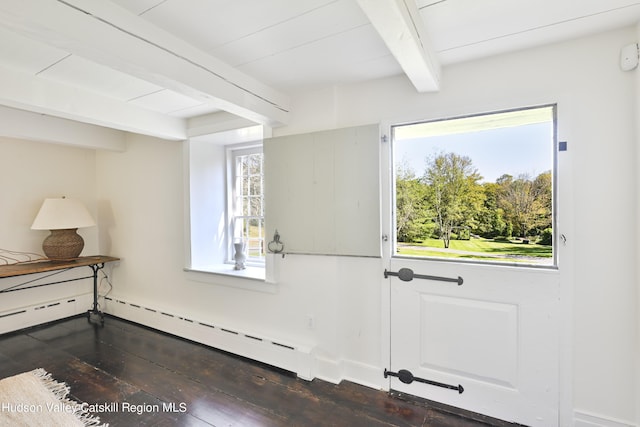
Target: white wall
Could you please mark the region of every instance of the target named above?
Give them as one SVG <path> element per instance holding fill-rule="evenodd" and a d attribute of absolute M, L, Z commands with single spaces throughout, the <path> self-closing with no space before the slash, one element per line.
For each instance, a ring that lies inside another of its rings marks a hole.
<path fill-rule="evenodd" d="M 568 141 L 569 150 L 561 155 L 561 232 L 567 236 L 567 245 L 560 248 L 564 317 L 562 326 L 562 402 L 564 426 L 575 417 L 578 425 L 640 425 L 640 387 L 637 261 L 638 178 L 635 171 L 637 163 L 637 71 L 625 73 L 618 68 L 619 48 L 638 39 L 636 29 L 630 28 L 566 43 L 443 68 L 443 90 L 433 94 L 417 94 L 404 76 L 350 86 L 320 89 L 293 97 L 292 125 L 273 131 L 275 136 L 387 121 L 436 118 L 558 102 L 559 139 Z M 317 374 L 328 379 L 350 378 L 366 384 L 381 385 L 384 356 L 381 283 L 382 265 L 379 259 L 296 255 L 276 259 L 279 279 L 276 293 L 265 293 L 195 281 L 184 270 L 184 197 L 182 144 L 130 135 L 124 152 L 104 152 L 11 140 L 0 140 L 0 172 L 4 183 L 0 220 L 3 246 L 12 245 L 11 249 L 34 250 L 40 242 L 27 230 L 42 198 L 52 193 L 74 191 L 99 216 L 99 241 L 89 232 L 87 250 L 122 257 L 122 261 L 113 271 L 113 296 L 202 320 L 293 342 L 316 345 Z M 63 167 L 53 172 L 43 161 L 57 158 Z M 308 328 L 308 315 L 314 317 L 314 328 Z"/>
<path fill-rule="evenodd" d="M 0 181 L 2 185 L 0 193 L 0 248 L 4 250 L 42 254 L 42 242 L 49 232 L 29 229 L 42 203 L 45 198 L 65 196 L 82 200 L 95 218 L 97 211 L 95 195 L 96 191 L 95 154 L 94 150 L 0 137 Z M 0 313 L 17 308 L 32 306 L 68 297 L 86 294 L 91 291 L 91 282 L 87 280 L 2 294 L 0 301 Z M 82 255 L 96 254 L 98 246 L 98 226 L 77 230 L 86 242 Z M 35 275 L 24 278 L 1 279 L 0 287 L 4 289 L 35 278 Z M 4 331 L 14 329 L 7 323 L 15 321 L 19 328 L 29 324 L 17 319 L 1 319 L 0 330 Z M 71 277 L 69 274 L 61 274 L 50 280 L 59 280 Z M 89 268 L 81 274 L 73 277 L 84 277 L 91 274 Z M 38 126 L 37 122 L 24 123 L 25 127 Z M 89 307 L 84 307 L 79 312 L 86 311 Z M 32 284 L 47 283 L 40 281 Z"/>

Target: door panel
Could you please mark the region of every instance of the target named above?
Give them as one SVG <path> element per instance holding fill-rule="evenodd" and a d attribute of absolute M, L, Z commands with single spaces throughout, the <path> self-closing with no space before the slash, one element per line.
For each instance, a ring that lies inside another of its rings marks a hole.
<path fill-rule="evenodd" d="M 480 379 L 498 385 L 515 388 L 517 380 L 517 351 L 518 309 L 517 305 L 439 296 L 424 293 L 420 295 L 420 322 L 422 326 L 419 340 L 421 344 L 420 353 L 420 366 L 427 369 Z M 431 343 L 444 342 L 449 341 L 448 346 L 436 346 Z"/>
<path fill-rule="evenodd" d="M 390 272 L 410 267 L 416 275 L 463 277 L 463 284 L 419 279 L 405 281 L 391 275 L 391 373 L 407 369 L 415 377 L 453 386 L 461 386 L 463 391 L 415 381 L 409 384 L 396 377 L 390 377 L 392 389 L 494 417 L 533 426 L 557 426 L 558 404 L 558 337 L 557 333 L 558 275 L 557 270 L 471 264 L 403 258 L 391 258 Z"/>

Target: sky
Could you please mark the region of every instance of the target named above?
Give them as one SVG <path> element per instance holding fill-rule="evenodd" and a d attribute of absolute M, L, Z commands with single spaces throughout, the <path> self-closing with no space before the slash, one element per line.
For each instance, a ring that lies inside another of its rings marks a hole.
<path fill-rule="evenodd" d="M 527 174 L 533 179 L 539 174 L 553 169 L 553 121 L 548 121 L 515 126 L 498 127 L 486 130 L 475 130 L 424 137 L 419 137 L 420 129 L 405 133 L 407 137 L 403 137 L 403 132 L 396 132 L 394 143 L 394 164 L 404 163 L 412 169 L 417 177 L 424 175 L 429 156 L 451 152 L 470 157 L 475 167 L 483 178 L 480 182 L 493 182 L 505 173 L 515 177 L 522 174 Z"/>

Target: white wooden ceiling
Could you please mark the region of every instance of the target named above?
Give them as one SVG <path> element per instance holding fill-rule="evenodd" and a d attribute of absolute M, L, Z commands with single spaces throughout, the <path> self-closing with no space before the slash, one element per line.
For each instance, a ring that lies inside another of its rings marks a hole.
<path fill-rule="evenodd" d="M 564 40 L 640 22 L 640 1 L 622 0 L 113 0 L 1 0 L 0 13 L 0 105 L 81 121 L 98 125 L 174 139 L 187 137 L 190 123 L 234 117 L 275 127 L 287 123 L 290 108 L 288 98 L 295 92 L 317 86 L 343 84 L 405 74 L 419 91 L 438 90 L 440 73 L 446 74 L 446 65 Z M 419 80 L 424 76 L 432 78 L 424 85 Z"/>

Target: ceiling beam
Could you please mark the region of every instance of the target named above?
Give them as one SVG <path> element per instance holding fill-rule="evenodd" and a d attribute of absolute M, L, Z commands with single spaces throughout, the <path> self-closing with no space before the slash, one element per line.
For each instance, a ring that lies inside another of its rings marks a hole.
<path fill-rule="evenodd" d="M 126 151 L 125 132 L 112 129 L 64 119 L 0 106 L 0 120 L 3 124 L 0 128 L 0 136 L 4 137 L 43 142 L 77 146 L 86 148 L 116 151 Z"/>
<path fill-rule="evenodd" d="M 169 116 L 127 104 L 115 99 L 109 98 L 84 89 L 63 84 L 5 67 L 0 65 L 0 104 L 14 108 L 30 111 L 109 128 L 154 136 L 160 138 L 172 140 L 181 140 L 186 139 L 186 120 Z"/>
<path fill-rule="evenodd" d="M 223 111 L 222 111 L 191 118 L 187 120 L 187 129 L 188 137 L 190 138 L 233 130 L 250 128 L 256 126 L 256 123 Z M 259 126 L 262 128 L 269 129 L 267 126 Z"/>
<path fill-rule="evenodd" d="M 288 97 L 137 16 L 108 1 L 82 0 L 1 0 L 0 5 L 0 24 L 15 32 L 120 71 L 193 98 L 212 104 L 223 110 L 259 123 L 271 126 L 279 126 L 287 123 L 289 112 Z"/>
<path fill-rule="evenodd" d="M 440 87 L 440 66 L 435 53 L 432 49 L 424 28 L 423 22 L 414 0 L 356 0 L 374 28 L 379 34 L 418 92 L 438 91 Z"/>

